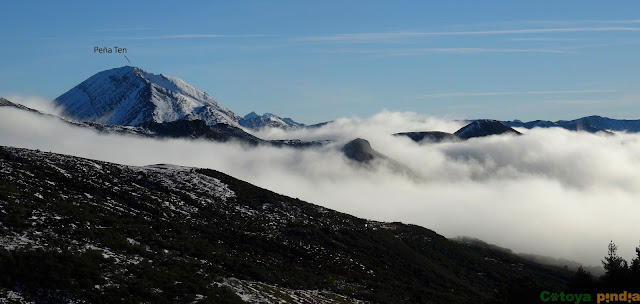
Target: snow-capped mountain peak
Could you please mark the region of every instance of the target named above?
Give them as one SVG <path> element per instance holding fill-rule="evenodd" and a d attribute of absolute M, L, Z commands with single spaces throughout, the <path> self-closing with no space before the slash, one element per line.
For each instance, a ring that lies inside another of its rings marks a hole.
<path fill-rule="evenodd" d="M 208 125 L 213 125 L 221 123 L 237 126 L 241 118 L 212 98 L 206 93 L 178 78 L 167 75 L 150 73 L 136 67 L 126 66 L 99 72 L 57 98 L 57 102 L 64 107 L 66 116 L 77 120 L 98 122 L 117 125 L 139 125 L 149 122 L 163 123 L 184 119 L 192 120 L 197 119 L 203 120 Z"/>
<path fill-rule="evenodd" d="M 256 113 L 257 112 L 252 111 L 252 112 L 244 116 L 245 121 L 246 120 L 256 118 L 261 116 Z"/>
<path fill-rule="evenodd" d="M 282 118 L 274 114 L 270 113 L 266 113 L 262 115 L 258 115 L 255 111 L 246 115 L 239 123 L 244 127 L 252 129 L 259 129 L 265 127 L 272 127 L 284 129 L 293 129 L 297 128 L 304 127 L 304 124 L 296 122 L 290 118 Z"/>

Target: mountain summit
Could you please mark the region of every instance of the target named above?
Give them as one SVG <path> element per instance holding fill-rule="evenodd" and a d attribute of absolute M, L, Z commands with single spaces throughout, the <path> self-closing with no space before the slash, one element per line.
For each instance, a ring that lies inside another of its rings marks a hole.
<path fill-rule="evenodd" d="M 239 122 L 241 126 L 252 129 L 259 129 L 265 127 L 272 127 L 284 129 L 294 129 L 304 127 L 305 125 L 297 122 L 290 118 L 282 118 L 276 115 L 270 113 L 266 113 L 262 115 L 258 115 L 256 112 L 252 112 L 246 115 L 245 115 L 243 119 Z"/>
<path fill-rule="evenodd" d="M 454 135 L 458 136 L 459 138 L 466 139 L 477 137 L 481 137 L 493 135 L 497 135 L 507 133 L 512 134 L 521 135 L 521 133 L 502 123 L 496 120 L 484 119 L 473 121 L 467 125 L 455 132 Z"/>
<path fill-rule="evenodd" d="M 125 66 L 97 73 L 62 95 L 55 100 L 65 108 L 64 113 L 69 117 L 77 120 L 97 122 L 115 125 L 128 125 L 137 126 L 149 122 L 161 123 L 179 120 L 203 120 L 206 124 L 211 126 L 220 123 L 237 126 L 241 118 L 212 98 L 206 93 L 178 78 L 162 74 L 153 74 L 136 67 Z"/>

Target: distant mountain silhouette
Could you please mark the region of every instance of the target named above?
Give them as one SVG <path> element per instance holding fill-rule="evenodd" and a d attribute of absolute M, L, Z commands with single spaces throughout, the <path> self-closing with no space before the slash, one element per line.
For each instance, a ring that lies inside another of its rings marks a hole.
<path fill-rule="evenodd" d="M 421 142 L 423 141 L 436 143 L 446 141 L 456 141 L 462 139 L 456 135 L 450 133 L 438 131 L 426 131 L 424 132 L 405 132 L 393 134 L 396 136 L 406 136 L 416 142 Z"/>
<path fill-rule="evenodd" d="M 346 157 L 357 162 L 362 163 L 369 163 L 376 159 L 389 159 L 386 156 L 376 151 L 371 147 L 370 143 L 366 139 L 358 138 L 351 141 L 344 145 L 342 149 Z"/>
<path fill-rule="evenodd" d="M 510 121 L 503 121 L 504 124 L 513 127 L 521 127 L 529 129 L 539 127 L 543 128 L 558 127 L 573 131 L 583 131 L 593 133 L 599 132 L 618 131 L 633 133 L 640 132 L 640 120 L 634 120 L 614 119 L 598 116 L 590 116 L 567 121 L 563 120 L 552 122 L 553 121 L 538 120 L 527 122 L 523 122 L 518 120 Z"/>
<path fill-rule="evenodd" d="M 454 133 L 457 137 L 464 139 L 494 135 L 507 134 L 512 134 L 521 135 L 521 133 L 506 125 L 496 120 L 482 119 L 484 120 L 476 120 L 463 127 Z"/>

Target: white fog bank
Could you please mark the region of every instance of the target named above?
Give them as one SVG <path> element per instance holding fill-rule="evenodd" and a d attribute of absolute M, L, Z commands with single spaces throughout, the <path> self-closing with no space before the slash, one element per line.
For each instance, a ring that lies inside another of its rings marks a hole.
<path fill-rule="evenodd" d="M 157 140 L 119 135 L 103 135 L 68 125 L 58 120 L 4 107 L 0 109 L 0 145 L 37 149 L 131 165 L 146 165 L 160 163 L 211 168 L 276 192 L 368 219 L 414 223 L 433 230 L 448 237 L 462 235 L 475 237 L 520 252 L 562 257 L 593 265 L 599 265 L 606 252 L 608 241 L 613 240 L 619 246 L 621 255 L 630 260 L 640 239 L 640 134 L 620 134 L 610 136 L 571 132 L 560 129 L 537 129 L 528 131 L 522 136 L 494 136 L 461 142 L 419 145 L 404 137 L 394 137 L 392 133 L 411 131 L 440 131 L 455 132 L 463 123 L 406 113 L 382 112 L 370 118 L 343 118 L 319 128 L 288 131 L 269 129 L 254 133 L 265 139 L 299 138 L 308 140 L 331 139 L 337 142 L 323 147 L 303 150 L 268 147 L 247 147 L 237 144 L 187 140 Z M 410 177 L 381 168 L 368 170 L 354 166 L 338 151 L 345 142 L 357 137 L 366 138 L 376 150 L 411 168 L 418 177 Z"/>

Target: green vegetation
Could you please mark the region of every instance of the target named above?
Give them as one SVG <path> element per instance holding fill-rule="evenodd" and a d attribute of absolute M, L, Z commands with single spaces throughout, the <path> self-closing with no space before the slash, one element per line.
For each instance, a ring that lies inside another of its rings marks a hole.
<path fill-rule="evenodd" d="M 580 267 L 569 283 L 570 289 L 581 292 L 640 292 L 640 246 L 635 248 L 636 256 L 632 259 L 630 264 L 623 258 L 617 255 L 617 251 L 618 247 L 611 241 L 608 246 L 608 253 L 602 262 L 605 272 L 600 278 L 593 278 L 591 274 Z"/>

